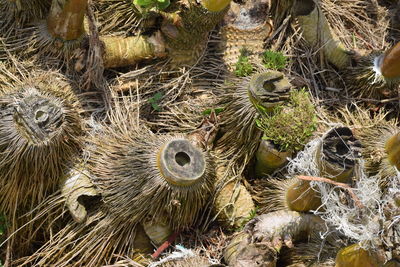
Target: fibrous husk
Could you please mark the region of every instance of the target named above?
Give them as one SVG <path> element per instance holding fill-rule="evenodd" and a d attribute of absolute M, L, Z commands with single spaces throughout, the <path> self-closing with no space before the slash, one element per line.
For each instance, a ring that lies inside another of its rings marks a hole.
<path fill-rule="evenodd" d="M 263 213 L 272 212 L 282 210 L 288 210 L 301 212 L 305 212 L 318 209 L 322 205 L 319 193 L 311 187 L 308 181 L 303 181 L 295 177 L 291 178 L 281 179 L 275 179 L 273 178 L 258 180 L 255 189 L 257 193 L 255 197 L 254 197 L 257 203 L 260 208 L 260 212 Z"/>
<path fill-rule="evenodd" d="M 221 101 L 221 106 L 225 106 L 223 113 L 221 114 L 220 127 L 223 134 L 221 138 L 217 141 L 216 151 L 218 151 L 219 157 L 230 161 L 228 169 L 235 165 L 239 171 L 244 168 L 255 153 L 261 139 L 262 133 L 257 127 L 255 121 L 259 115 L 259 108 L 271 113 L 275 107 L 284 103 L 289 97 L 289 93 L 291 86 L 285 76 L 281 72 L 264 70 L 251 76 L 240 79 L 232 79 L 227 86 L 225 97 Z"/>
<path fill-rule="evenodd" d="M 389 161 L 388 151 L 386 147 L 386 142 L 392 137 L 396 135 L 399 131 L 396 120 L 390 120 L 386 119 L 387 113 L 380 111 L 378 113 L 372 114 L 368 111 L 357 106 L 354 110 L 346 109 L 341 110 L 340 113 L 343 121 L 348 125 L 352 125 L 353 131 L 355 135 L 360 141 L 362 145 L 362 155 L 365 162 L 365 171 L 371 175 L 377 174 L 383 186 L 389 177 L 396 176 L 397 172 L 394 164 Z M 392 154 L 395 150 L 396 146 L 394 144 Z"/>
<path fill-rule="evenodd" d="M 373 51 L 367 55 L 355 58 L 355 65 L 347 68 L 343 71 L 342 76 L 346 85 L 349 94 L 357 98 L 374 99 L 380 99 L 389 98 L 397 95 L 398 81 L 391 81 L 386 79 L 381 75 L 377 65 L 378 60 L 382 53 L 379 51 Z"/>
<path fill-rule="evenodd" d="M 211 11 L 204 7 L 203 4 L 190 0 L 177 3 L 177 5 L 170 13 L 164 12 L 159 12 L 161 22 L 156 31 L 148 38 L 144 33 L 129 37 L 104 37 L 107 42 L 105 42 L 105 63 L 109 62 L 105 67 L 118 67 L 122 66 L 133 65 L 144 59 L 151 58 L 161 58 L 167 55 L 169 59 L 168 64 L 170 68 L 175 69 L 179 68 L 183 65 L 195 65 L 204 53 L 207 46 L 209 33 L 223 17 L 226 12 L 230 1 L 226 1 L 222 7 L 215 11 Z M 106 54 L 112 52 L 112 65 Z M 134 51 L 139 49 L 140 52 Z M 122 41 L 123 45 L 119 45 Z"/>
<path fill-rule="evenodd" d="M 90 164 L 90 170 L 94 176 L 93 181 L 98 188 L 110 213 L 122 220 L 126 220 L 133 223 L 138 221 L 149 215 L 155 218 L 162 212 L 166 212 L 167 216 L 166 221 L 175 229 L 188 226 L 193 223 L 212 189 L 215 176 L 211 160 L 208 154 L 193 146 L 181 135 L 155 135 L 146 129 L 134 128 L 126 128 L 115 126 L 105 126 L 102 134 L 92 137 L 90 151 L 91 155 Z"/>
<path fill-rule="evenodd" d="M 296 243 L 294 247 L 281 252 L 280 259 L 280 263 L 290 267 L 303 267 L 307 266 L 314 267 L 335 267 L 335 259 L 338 251 L 342 248 L 348 245 L 349 240 L 336 232 L 331 228 L 329 233 L 314 233 L 304 242 Z"/>
<path fill-rule="evenodd" d="M 6 43 L 10 51 L 37 58 L 56 58 L 68 61 L 72 59 L 79 51 L 79 49 L 83 44 L 87 36 L 84 27 L 84 16 L 86 11 L 88 0 L 52 0 L 51 7 L 48 15 L 45 20 L 38 20 L 29 27 L 19 30 L 17 34 L 18 38 L 13 39 Z"/>
<path fill-rule="evenodd" d="M 222 20 L 228 9 L 230 1 L 224 1 L 224 5 L 220 7 L 217 11 L 210 11 L 201 4 L 194 1 L 190 0 L 182 2 L 180 9 L 178 22 L 172 15 L 164 20 L 161 27 L 161 31 L 165 40 L 166 45 L 169 56 L 171 59 L 171 65 L 176 68 L 184 64 L 187 65 L 194 65 L 204 53 L 208 40 L 208 36 L 211 30 Z"/>
<path fill-rule="evenodd" d="M 187 267 L 196 266 L 200 267 L 223 266 L 218 264 L 212 264 L 209 259 L 205 257 L 200 255 L 196 252 L 190 249 L 185 248 L 181 245 L 177 245 L 176 250 L 157 261 L 151 263 L 148 267 L 154 267 L 158 266 L 163 267 Z"/>
<path fill-rule="evenodd" d="M 13 232 L 26 223 L 24 230 L 11 237 L 10 242 L 24 234 L 24 241 L 18 244 L 19 250 L 15 254 L 23 254 L 27 248 L 36 237 L 34 232 L 38 231 L 39 227 L 27 222 L 34 216 L 32 212 L 23 218 L 21 217 L 24 213 L 32 210 L 48 196 L 56 190 L 60 180 L 70 164 L 80 152 L 82 146 L 83 124 L 80 114 L 81 110 L 80 102 L 74 93 L 71 82 L 58 72 L 54 71 L 41 72 L 24 69 L 22 65 L 8 66 L 2 65 L 0 72 L 8 79 L 2 79 L 3 84 L 0 90 L 0 121 L 0 149 L 1 153 L 0 162 L 0 182 L 1 186 L 0 205 L 2 211 L 10 222 L 9 232 Z M 46 219 L 51 220 L 50 216 Z"/>
<path fill-rule="evenodd" d="M 2 14 L 2 18 L 0 21 L 0 35 L 3 37 L 12 37 L 15 33 L 15 29 L 26 27 L 28 23 L 31 23 L 37 20 L 43 19 L 47 14 L 50 7 L 51 1 L 49 0 L 0 0 L 0 14 Z"/>
<path fill-rule="evenodd" d="M 141 22 L 143 19 L 139 11 L 131 0 L 101 0 L 99 1 L 95 1 L 93 5 L 95 9 L 95 14 L 99 21 L 99 33 L 102 35 L 114 34 L 129 36 L 135 35 L 138 33 Z"/>
<path fill-rule="evenodd" d="M 261 215 L 252 220 L 246 225 L 245 230 L 237 235 L 228 246 L 224 255 L 225 259 L 229 264 L 229 266 L 243 266 L 243 264 L 250 267 L 257 266 L 275 266 L 278 258 L 279 252 L 285 244 L 288 248 L 293 247 L 294 242 L 304 240 L 313 234 L 326 231 L 327 229 L 324 222 L 318 216 L 307 214 L 303 214 L 291 211 L 279 211 Z"/>
<path fill-rule="evenodd" d="M 261 0 L 252 0 L 239 3 L 232 2 L 230 8 L 225 16 L 222 24 L 220 30 L 221 39 L 219 44 L 218 44 L 223 56 L 225 63 L 230 71 L 234 70 L 236 64 L 241 54 L 241 50 L 244 49 L 257 57 L 251 58 L 261 63 L 257 56 L 263 52 L 264 52 L 264 42 L 271 34 L 273 30 L 272 21 L 268 18 L 270 6 L 269 1 Z"/>
<path fill-rule="evenodd" d="M 313 47 L 320 47 L 325 58 L 339 69 L 342 69 L 349 66 L 351 58 L 350 59 L 349 53 L 332 32 L 321 8 L 318 2 L 317 3 L 312 0 L 304 1 L 294 6 L 294 13 L 297 17 L 298 24 L 303 31 L 303 38 Z M 317 27 L 317 30 L 314 28 Z"/>

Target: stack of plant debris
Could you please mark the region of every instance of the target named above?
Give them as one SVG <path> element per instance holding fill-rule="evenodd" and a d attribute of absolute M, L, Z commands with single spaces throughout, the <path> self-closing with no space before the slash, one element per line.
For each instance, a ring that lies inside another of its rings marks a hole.
<path fill-rule="evenodd" d="M 386 0 L 75 0 L 0 0 L 0 266 L 231 266 L 238 267 L 313 266 L 358 267 L 400 266 L 400 89 L 400 3 Z"/>

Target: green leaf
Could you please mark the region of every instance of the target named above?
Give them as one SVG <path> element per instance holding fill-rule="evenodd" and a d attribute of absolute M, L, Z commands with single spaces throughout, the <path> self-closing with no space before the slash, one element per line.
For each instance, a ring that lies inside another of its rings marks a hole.
<path fill-rule="evenodd" d="M 151 6 L 154 2 L 154 0 L 134 0 L 134 2 L 133 0 L 134 4 L 142 7 L 146 7 Z"/>
<path fill-rule="evenodd" d="M 216 115 L 217 115 L 225 109 L 221 107 L 220 108 L 210 109 L 212 108 L 204 110 L 202 113 L 204 116 L 210 115 L 212 111 L 214 111 Z"/>
<path fill-rule="evenodd" d="M 152 103 L 151 105 L 153 109 L 157 111 L 161 111 L 161 109 L 159 105 L 155 103 Z"/>

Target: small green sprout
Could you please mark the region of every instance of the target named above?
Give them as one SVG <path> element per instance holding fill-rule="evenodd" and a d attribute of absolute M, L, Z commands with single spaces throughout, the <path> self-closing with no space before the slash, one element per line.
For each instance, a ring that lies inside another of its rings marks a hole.
<path fill-rule="evenodd" d="M 270 141 L 278 147 L 280 151 L 300 151 L 309 140 L 313 134 L 317 127 L 317 119 L 315 107 L 310 98 L 309 93 L 303 89 L 301 90 L 295 90 L 291 92 L 290 101 L 287 105 L 281 105 L 275 108 L 273 113 L 261 113 L 261 117 L 256 120 L 256 124 L 264 133 L 263 139 Z"/>
<path fill-rule="evenodd" d="M 249 76 L 254 70 L 253 66 L 252 65 L 249 61 L 248 54 L 250 53 L 244 48 L 243 47 L 240 51 L 240 55 L 236 64 L 236 67 L 235 72 L 236 76 L 241 77 Z"/>
<path fill-rule="evenodd" d="M 157 92 L 155 95 L 148 100 L 152 107 L 155 111 L 161 111 L 161 106 L 160 108 L 159 104 L 163 96 L 164 95 L 160 92 Z"/>
<path fill-rule="evenodd" d="M 238 227 L 238 228 L 234 230 L 236 231 L 242 231 L 245 226 L 248 222 L 256 217 L 258 209 L 259 209 L 259 207 L 255 207 L 255 208 L 251 210 L 249 214 L 241 223 L 240 227 Z"/>
<path fill-rule="evenodd" d="M 214 108 L 216 109 L 209 108 L 211 109 L 207 109 L 202 112 L 203 115 L 206 116 L 210 115 L 213 110 L 215 113 L 215 115 L 217 115 L 223 111 L 225 109 L 223 108 Z"/>
<path fill-rule="evenodd" d="M 162 10 L 166 9 L 170 4 L 170 0 L 133 0 L 133 4 L 138 7 L 139 7 L 145 11 L 152 10 L 150 9 Z"/>
<path fill-rule="evenodd" d="M 262 55 L 262 60 L 265 67 L 269 69 L 276 70 L 281 70 L 285 68 L 287 63 L 287 58 L 280 52 L 273 51 L 271 50 L 266 50 Z"/>

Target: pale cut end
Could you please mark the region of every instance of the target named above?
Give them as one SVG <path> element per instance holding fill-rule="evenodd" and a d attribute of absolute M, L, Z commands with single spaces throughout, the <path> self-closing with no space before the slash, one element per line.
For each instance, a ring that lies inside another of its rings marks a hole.
<path fill-rule="evenodd" d="M 159 32 L 158 32 L 153 35 L 149 37 L 143 36 L 142 35 L 129 37 L 109 36 L 101 37 L 104 47 L 103 60 L 105 68 L 122 67 L 132 65 L 144 60 L 153 58 L 157 57 L 161 57 L 165 56 L 165 48 L 164 41 L 162 37 Z"/>
<path fill-rule="evenodd" d="M 84 17 L 86 10 L 87 4 L 87 0 L 53 0 L 52 3 L 49 15 L 47 19 L 47 25 L 49 33 L 55 38 L 59 38 L 64 41 L 76 40 L 82 37 L 85 31 L 84 28 Z"/>
<path fill-rule="evenodd" d="M 160 221 L 144 221 L 142 224 L 144 230 L 146 234 L 149 238 L 155 245 L 159 246 L 167 240 L 171 235 L 173 233 L 171 228 L 167 223 Z"/>
<path fill-rule="evenodd" d="M 393 79 L 400 78 L 400 42 L 398 42 L 395 46 L 391 47 L 388 51 L 384 53 L 382 61 L 380 66 L 380 70 L 383 76 L 388 79 Z"/>
<path fill-rule="evenodd" d="M 52 99 L 43 96 L 34 88 L 30 88 L 25 91 L 22 99 L 19 99 L 15 104 L 14 122 L 21 135 L 25 137 L 29 142 L 36 143 L 40 143 L 49 140 L 57 133 L 57 129 L 62 125 L 65 119 L 61 103 Z"/>
<path fill-rule="evenodd" d="M 341 249 L 337 254 L 336 259 L 336 263 L 335 267 L 377 267 L 382 266 L 383 262 L 380 258 L 378 254 L 372 251 L 368 251 L 361 248 L 358 244 L 354 244 Z"/>
<path fill-rule="evenodd" d="M 202 0 L 201 2 L 203 7 L 209 11 L 212 12 L 219 12 L 225 9 L 231 2 L 231 0 Z"/>
<path fill-rule="evenodd" d="M 398 133 L 392 136 L 386 141 L 385 146 L 385 150 L 387 154 L 388 162 L 389 160 L 390 164 L 394 166 L 400 171 L 400 132 L 398 132 Z"/>
<path fill-rule="evenodd" d="M 290 89 L 291 91 L 291 85 L 288 80 L 283 73 L 276 71 L 266 71 L 268 72 L 259 73 L 252 76 L 248 88 L 249 96 L 251 101 L 257 109 L 257 106 L 261 106 L 268 111 L 273 112 L 273 108 L 283 103 L 289 99 Z"/>
<path fill-rule="evenodd" d="M 307 212 L 313 210 L 317 210 L 322 204 L 321 199 L 319 195 L 316 191 L 312 189 L 309 182 L 296 179 L 294 183 L 289 186 L 286 191 L 286 204 L 291 211 L 303 212 Z"/>
<path fill-rule="evenodd" d="M 270 141 L 266 140 L 262 140 L 256 153 L 256 176 L 260 177 L 272 173 L 276 170 L 284 166 L 288 161 L 287 157 L 291 157 L 292 153 L 289 151 L 281 151 L 283 152 L 278 151 Z"/>
<path fill-rule="evenodd" d="M 206 169 L 206 163 L 205 158 L 202 152 L 191 144 L 188 140 L 182 139 L 170 141 L 161 148 L 158 155 L 158 161 L 159 169 L 162 175 L 167 182 L 173 185 L 180 186 L 190 186 L 200 181 L 205 173 Z"/>

